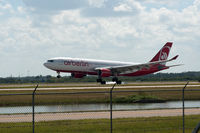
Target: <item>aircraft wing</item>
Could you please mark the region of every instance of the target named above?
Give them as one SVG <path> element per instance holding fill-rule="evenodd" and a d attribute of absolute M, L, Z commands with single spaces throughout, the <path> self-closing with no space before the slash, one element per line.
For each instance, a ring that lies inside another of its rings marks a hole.
<path fill-rule="evenodd" d="M 176 56 L 168 60 L 163 60 L 159 61 L 151 62 L 140 64 L 132 65 L 116 66 L 107 67 L 97 68 L 94 70 L 99 70 L 106 69 L 110 70 L 112 73 L 123 74 L 133 72 L 135 72 L 142 69 L 143 68 L 147 68 L 147 69 L 151 67 L 153 65 L 157 64 L 164 63 L 174 60 L 179 56 L 177 54 Z"/>

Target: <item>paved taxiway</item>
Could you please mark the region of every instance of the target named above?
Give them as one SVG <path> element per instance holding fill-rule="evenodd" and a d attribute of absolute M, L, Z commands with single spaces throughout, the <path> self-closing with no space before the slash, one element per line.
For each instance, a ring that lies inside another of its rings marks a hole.
<path fill-rule="evenodd" d="M 79 112 L 75 113 L 54 113 L 36 114 L 35 117 L 35 122 L 44 121 L 64 120 L 72 120 L 91 119 L 104 119 L 102 118 L 109 119 L 110 117 L 110 112 Z M 181 116 L 182 114 L 182 109 L 163 109 L 161 110 L 146 110 L 128 111 L 114 111 L 113 114 L 113 118 L 128 118 L 147 117 L 158 117 L 177 116 Z M 7 122 L 32 122 L 32 115 L 30 114 L 22 114 L 16 115 L 18 114 L 14 115 L 0 115 L 0 123 Z M 200 108 L 196 108 L 192 109 L 185 109 L 185 115 L 199 115 L 200 113 Z"/>
<path fill-rule="evenodd" d="M 91 86 L 93 87 L 89 86 L 91 87 L 83 86 L 85 87 L 57 87 L 43 88 L 39 88 L 36 90 L 65 90 L 69 89 L 72 90 L 70 89 L 74 90 L 73 89 L 77 90 L 92 89 L 90 90 L 95 89 L 107 89 L 111 87 L 112 86 Z M 147 88 L 180 88 L 185 86 L 183 85 L 155 85 L 157 86 L 149 85 L 145 85 L 141 86 L 117 86 L 114 88 L 121 89 L 132 89 L 130 88 L 134 89 Z M 23 91 L 32 90 L 35 88 L 8 88 L 4 89 L 0 89 L 0 91 Z M 200 87 L 200 85 L 189 85 L 186 87 Z"/>

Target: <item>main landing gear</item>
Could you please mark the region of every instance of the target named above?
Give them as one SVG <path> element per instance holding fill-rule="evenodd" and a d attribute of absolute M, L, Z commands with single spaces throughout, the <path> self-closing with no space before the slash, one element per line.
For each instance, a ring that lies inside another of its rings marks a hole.
<path fill-rule="evenodd" d="M 101 74 L 102 74 L 101 70 L 100 69 L 98 72 L 98 79 L 96 81 L 101 83 L 102 84 L 106 84 L 106 81 L 102 80 Z"/>
<path fill-rule="evenodd" d="M 100 76 L 96 81 L 102 84 L 106 84 L 106 81 L 102 80 L 102 78 Z M 122 83 L 120 79 L 119 81 L 117 77 L 114 77 L 112 80 L 112 81 L 118 83 L 116 84 L 121 84 Z"/>
<path fill-rule="evenodd" d="M 101 75 L 102 73 L 100 69 L 98 72 L 98 77 L 97 82 L 100 82 L 102 84 L 106 84 L 106 81 L 102 80 L 102 76 Z M 120 79 L 119 81 L 116 75 L 115 77 L 112 78 L 112 81 L 118 83 L 116 84 L 121 84 L 122 83 Z"/>
<path fill-rule="evenodd" d="M 119 81 L 117 77 L 114 77 L 112 80 L 112 81 L 118 83 L 116 84 L 121 84 L 122 82 L 120 79 Z M 106 84 L 106 81 L 102 80 L 102 78 L 98 78 L 97 81 L 98 82 L 102 84 Z"/>
<path fill-rule="evenodd" d="M 113 77 L 112 80 L 112 81 L 118 83 L 116 84 L 121 84 L 122 82 L 120 79 L 119 81 L 117 77 Z"/>
<path fill-rule="evenodd" d="M 100 82 L 102 84 L 106 84 L 106 81 L 102 80 L 102 78 L 98 78 L 97 81 L 98 82 Z"/>

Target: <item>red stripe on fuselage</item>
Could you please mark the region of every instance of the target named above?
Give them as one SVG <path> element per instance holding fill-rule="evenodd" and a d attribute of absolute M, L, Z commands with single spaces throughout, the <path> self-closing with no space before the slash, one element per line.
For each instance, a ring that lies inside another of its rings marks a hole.
<path fill-rule="evenodd" d="M 62 70 L 53 70 L 56 71 L 60 72 L 73 73 L 79 73 L 89 75 L 98 75 L 97 72 L 93 72 L 81 71 L 76 71 Z"/>

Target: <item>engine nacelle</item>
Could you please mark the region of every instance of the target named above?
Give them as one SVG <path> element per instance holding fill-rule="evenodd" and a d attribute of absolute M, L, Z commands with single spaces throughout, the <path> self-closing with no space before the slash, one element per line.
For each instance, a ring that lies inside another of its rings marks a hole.
<path fill-rule="evenodd" d="M 75 78 L 81 78 L 85 76 L 86 76 L 86 74 L 80 73 L 71 73 L 71 76 Z"/>
<path fill-rule="evenodd" d="M 111 71 L 108 69 L 101 69 L 101 77 L 108 77 L 112 75 Z"/>

